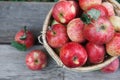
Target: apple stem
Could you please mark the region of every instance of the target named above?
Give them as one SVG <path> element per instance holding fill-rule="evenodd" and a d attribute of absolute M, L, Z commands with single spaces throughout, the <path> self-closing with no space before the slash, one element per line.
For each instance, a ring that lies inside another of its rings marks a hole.
<path fill-rule="evenodd" d="M 20 40 L 25 40 L 27 37 L 27 28 L 28 27 L 24 26 L 24 35 L 20 37 Z"/>
<path fill-rule="evenodd" d="M 75 64 L 79 64 L 78 58 L 79 57 L 75 56 L 73 57 L 73 61 Z"/>
<path fill-rule="evenodd" d="M 101 27 L 102 30 L 106 28 L 105 27 L 103 24 Z"/>
<path fill-rule="evenodd" d="M 36 59 L 34 60 L 35 64 L 38 64 L 40 62 Z"/>
<path fill-rule="evenodd" d="M 53 35 L 57 34 L 55 33 L 57 32 L 53 31 Z"/>

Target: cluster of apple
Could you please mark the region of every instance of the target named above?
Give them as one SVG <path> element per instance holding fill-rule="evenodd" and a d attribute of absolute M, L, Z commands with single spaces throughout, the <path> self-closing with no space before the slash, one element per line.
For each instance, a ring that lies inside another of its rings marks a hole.
<path fill-rule="evenodd" d="M 29 30 L 28 30 L 26 26 L 25 25 L 24 29 L 19 30 L 16 34 L 14 40 L 11 44 L 12 46 L 21 51 L 25 51 L 30 48 L 33 47 L 35 42 L 33 33 Z M 28 53 L 26 56 L 25 60 L 26 64 L 27 67 L 31 70 L 40 70 L 44 68 L 45 66 L 46 68 L 47 62 L 47 57 L 45 53 L 41 50 L 38 49 L 34 49 L 36 50 L 33 50 L 29 52 Z"/>
<path fill-rule="evenodd" d="M 104 2 L 101 0 L 82 0 L 74 1 L 76 0 L 71 0 L 65 1 L 67 0 L 63 0 L 58 2 L 53 6 L 52 13 L 53 21 L 48 29 L 46 33 L 46 38 L 48 43 L 53 49 L 57 49 L 59 54 L 58 54 L 63 64 L 70 68 L 73 68 L 83 66 L 87 63 L 89 63 L 92 65 L 99 64 L 105 61 L 105 59 L 106 55 L 113 56 L 119 56 L 120 54 L 120 32 L 119 34 L 120 28 L 120 17 L 116 16 L 114 10 L 113 6 L 112 4 L 108 2 Z M 117 70 L 119 66 L 119 60 L 117 59 L 114 61 L 109 65 L 103 68 L 101 71 L 106 72 L 113 72 Z"/>

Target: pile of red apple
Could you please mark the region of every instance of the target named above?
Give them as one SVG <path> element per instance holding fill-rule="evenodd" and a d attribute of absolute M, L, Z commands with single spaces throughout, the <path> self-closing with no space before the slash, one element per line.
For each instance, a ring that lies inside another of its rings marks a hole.
<path fill-rule="evenodd" d="M 47 31 L 46 36 L 47 41 L 50 46 L 54 49 L 56 50 L 57 49 L 59 54 L 58 54 L 60 58 L 64 65 L 70 68 L 73 68 L 83 66 L 89 63 L 91 65 L 99 64 L 105 61 L 107 55 L 108 56 L 119 56 L 120 54 L 120 17 L 115 15 L 114 9 L 112 5 L 113 4 L 107 3 L 109 2 L 104 2 L 101 0 L 81 0 L 77 1 L 73 0 L 65 1 L 67 0 L 63 0 L 58 2 L 53 6 L 52 13 L 53 20 L 50 26 Z M 119 66 L 119 61 L 117 58 L 116 60 L 105 68 L 100 71 L 107 72 L 113 72 L 117 70 Z"/>

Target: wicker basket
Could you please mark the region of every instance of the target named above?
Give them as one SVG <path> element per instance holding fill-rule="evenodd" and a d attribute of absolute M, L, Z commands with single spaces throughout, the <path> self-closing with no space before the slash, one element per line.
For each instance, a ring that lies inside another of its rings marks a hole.
<path fill-rule="evenodd" d="M 50 21 L 52 18 L 51 14 L 52 10 L 53 9 L 51 9 L 46 17 L 45 22 L 44 20 L 43 28 L 41 34 L 38 38 L 39 41 L 42 45 L 43 43 L 43 45 L 50 55 L 56 62 L 59 66 L 73 71 L 84 72 L 88 72 L 96 70 L 98 70 L 109 64 L 114 60 L 118 57 L 117 56 L 113 57 L 110 57 L 102 63 L 96 65 L 88 66 L 73 68 L 69 68 L 64 65 L 57 54 L 56 53 L 48 44 L 46 38 L 46 32 L 50 23 L 52 23 Z M 120 7 L 119 3 L 118 3 L 114 0 L 106 0 L 113 4 L 116 14 L 117 15 L 119 15 L 120 17 Z M 41 40 L 42 38 L 42 42 Z"/>
<path fill-rule="evenodd" d="M 120 4 L 115 0 L 106 0 L 108 1 L 113 4 L 113 5 L 115 9 L 114 9 L 116 13 L 116 15 L 120 16 Z"/>

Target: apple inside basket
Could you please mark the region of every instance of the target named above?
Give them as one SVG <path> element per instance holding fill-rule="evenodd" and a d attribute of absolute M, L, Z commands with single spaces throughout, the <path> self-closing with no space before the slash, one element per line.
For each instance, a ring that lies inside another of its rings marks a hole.
<path fill-rule="evenodd" d="M 50 26 L 52 26 L 53 17 L 52 14 L 53 7 L 49 12 L 47 16 L 46 17 L 43 27 L 42 32 L 42 43 L 40 40 L 40 44 L 41 42 L 45 48 L 53 59 L 57 62 L 58 65 L 64 68 L 69 69 L 75 71 L 83 72 L 87 72 L 101 69 L 102 68 L 109 64 L 117 58 L 118 56 L 111 57 L 113 56 L 111 56 L 106 54 L 103 62 L 96 64 L 89 64 L 86 60 L 86 63 L 84 65 L 73 68 L 74 67 L 67 67 L 61 60 L 59 55 L 59 51 L 58 51 L 54 48 L 53 48 L 49 45 L 47 40 L 46 37 L 46 33 L 49 29 Z M 41 36 L 37 37 L 40 38 L 40 37 Z M 62 21 L 64 21 L 63 19 Z M 115 4 L 114 5 L 115 7 Z"/>

